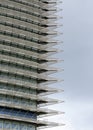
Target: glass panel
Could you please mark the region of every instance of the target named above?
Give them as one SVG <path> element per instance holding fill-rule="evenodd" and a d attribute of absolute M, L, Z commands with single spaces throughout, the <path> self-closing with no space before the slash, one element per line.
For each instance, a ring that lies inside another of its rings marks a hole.
<path fill-rule="evenodd" d="M 19 104 L 18 99 L 17 97 L 14 97 L 13 100 L 14 103 Z"/>
<path fill-rule="evenodd" d="M 6 121 L 6 122 L 3 123 L 3 128 L 4 128 L 7 129 L 5 128 L 9 129 L 10 127 L 10 123 Z"/>
<path fill-rule="evenodd" d="M 0 101 L 4 101 L 5 100 L 5 96 L 4 95 L 0 95 Z"/>
<path fill-rule="evenodd" d="M 12 101 L 12 97 L 8 96 L 6 96 L 6 100 L 7 102 L 11 102 Z"/>
<path fill-rule="evenodd" d="M 4 130 L 2 129 L 7 130 L 5 129 L 10 130 L 35 130 L 35 126 L 33 125 L 32 125 L 25 123 L 20 123 L 16 121 L 11 121 L 3 120 L 4 119 L 0 120 L 0 130 Z"/>
<path fill-rule="evenodd" d="M 16 123 L 12 123 L 12 129 L 15 130 L 20 130 L 18 128 L 18 124 Z"/>
<path fill-rule="evenodd" d="M 0 128 L 4 127 L 3 126 L 3 121 L 0 120 Z"/>
<path fill-rule="evenodd" d="M 20 130 L 26 130 L 27 128 L 28 127 L 24 124 L 20 124 Z"/>
<path fill-rule="evenodd" d="M 0 89 L 3 89 L 7 87 L 2 84 L 0 84 Z"/>

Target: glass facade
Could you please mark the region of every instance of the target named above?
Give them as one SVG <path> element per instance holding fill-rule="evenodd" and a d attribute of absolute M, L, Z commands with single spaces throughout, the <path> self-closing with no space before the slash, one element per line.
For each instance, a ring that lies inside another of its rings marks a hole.
<path fill-rule="evenodd" d="M 37 120 L 38 116 L 42 115 L 51 114 L 51 111 L 47 110 L 41 110 L 40 106 L 57 103 L 57 101 L 55 100 L 41 97 L 40 95 L 44 94 L 57 92 L 58 91 L 51 88 L 48 89 L 48 83 L 54 82 L 58 82 L 56 80 L 48 77 L 47 72 L 51 71 L 55 73 L 55 69 L 49 67 L 48 64 L 52 62 L 52 58 L 50 61 L 48 58 L 49 53 L 53 53 L 53 48 L 50 48 L 53 43 L 57 43 L 54 40 L 50 41 L 53 36 L 55 37 L 54 32 L 50 33 L 49 32 L 49 28 L 54 27 L 56 27 L 55 22 L 52 23 L 53 19 L 56 20 L 56 17 L 48 17 L 49 13 L 54 15 L 55 10 L 56 10 L 55 6 L 57 3 L 57 1 L 39 0 L 0 0 L 0 130 L 37 130 L 38 127 L 53 125 L 51 123 L 40 121 Z M 53 126 L 57 125 L 54 122 Z M 58 113 L 56 112 L 52 113 L 53 114 Z"/>
<path fill-rule="evenodd" d="M 16 121 L 2 120 L 0 120 L 0 129 L 5 130 L 36 130 L 35 126 L 33 125 L 21 122 L 21 123 Z"/>

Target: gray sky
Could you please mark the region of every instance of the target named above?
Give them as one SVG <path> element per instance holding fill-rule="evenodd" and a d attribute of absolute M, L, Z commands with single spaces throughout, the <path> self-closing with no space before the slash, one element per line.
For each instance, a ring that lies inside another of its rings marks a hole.
<path fill-rule="evenodd" d="M 93 0 L 65 0 L 64 3 L 64 14 L 63 12 L 64 20 L 64 42 L 65 46 L 64 51 L 65 49 L 64 57 L 65 61 L 64 65 L 65 67 L 65 77 L 64 75 L 65 82 L 64 84 L 65 94 L 64 94 L 66 98 L 65 99 L 66 101 L 65 106 L 66 116 L 65 114 L 67 124 L 65 128 L 62 130 L 93 130 Z"/>
<path fill-rule="evenodd" d="M 50 130 L 93 130 L 93 0 L 64 0 L 62 8 L 63 8 L 63 18 L 64 16 L 62 23 L 64 24 L 63 28 L 64 36 L 63 34 L 64 48 L 64 61 L 65 59 L 64 66 L 62 63 L 62 67 L 63 65 L 65 69 L 64 75 L 62 75 L 64 78 L 64 84 L 62 84 L 62 88 L 66 91 L 62 94 L 58 95 L 57 96 L 65 100 L 65 103 L 61 105 L 57 106 L 58 109 L 66 112 L 64 116 L 57 117 L 55 120 L 65 123 L 67 125 L 64 127 L 54 128 Z"/>

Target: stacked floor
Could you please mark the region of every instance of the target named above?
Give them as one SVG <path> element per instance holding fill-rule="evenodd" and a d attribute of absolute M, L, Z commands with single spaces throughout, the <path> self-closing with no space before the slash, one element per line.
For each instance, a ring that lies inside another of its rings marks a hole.
<path fill-rule="evenodd" d="M 53 30 L 57 27 L 54 21 L 57 19 L 55 13 L 57 9 L 56 8 L 57 1 L 53 0 L 48 1 L 46 0 L 0 0 L 0 130 L 35 130 L 40 127 L 45 126 L 55 126 L 59 124 L 55 123 L 51 123 L 43 121 L 38 121 L 36 117 L 40 116 L 57 114 L 57 111 L 49 110 L 40 107 L 50 104 L 58 103 L 58 101 L 53 99 L 45 98 L 42 96 L 53 93 L 61 91 L 48 87 L 48 84 L 57 82 L 57 79 L 49 77 L 49 74 L 57 72 L 57 69 L 49 66 L 51 64 L 57 62 L 57 59 L 52 59 L 48 57 L 58 51 L 58 50 L 51 47 L 57 44 L 57 41 L 51 39 L 51 37 L 55 37 L 57 32 Z"/>

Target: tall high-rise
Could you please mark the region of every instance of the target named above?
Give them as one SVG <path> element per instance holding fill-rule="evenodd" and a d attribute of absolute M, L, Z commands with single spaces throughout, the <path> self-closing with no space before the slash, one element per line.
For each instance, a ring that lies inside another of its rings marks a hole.
<path fill-rule="evenodd" d="M 49 56 L 57 52 L 59 50 L 51 48 L 58 43 L 51 37 L 55 37 L 57 32 L 55 31 L 56 25 L 56 14 L 57 7 L 56 9 L 57 0 L 0 0 L 0 130 L 35 130 L 40 127 L 51 126 L 55 126 L 59 124 L 55 123 L 51 123 L 43 121 L 38 121 L 36 117 L 40 116 L 56 114 L 59 112 L 52 110 L 48 110 L 40 107 L 50 104 L 58 103 L 59 101 L 51 99 L 44 97 L 46 95 L 60 91 L 49 87 L 48 88 L 48 84 L 53 83 L 58 81 L 56 79 L 49 77 L 49 74 L 57 72 L 57 69 L 49 66 L 51 64 L 57 62 L 57 59 L 48 58 Z"/>

